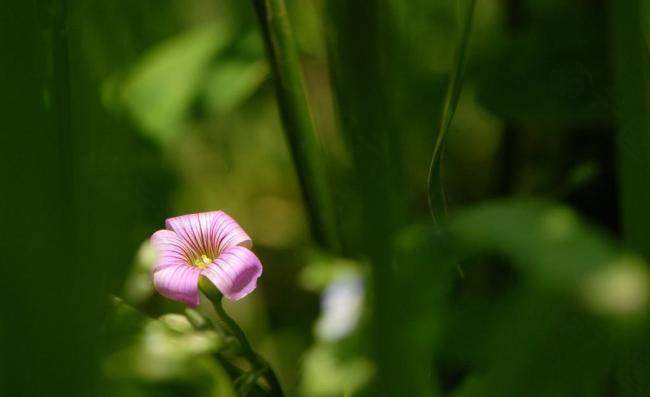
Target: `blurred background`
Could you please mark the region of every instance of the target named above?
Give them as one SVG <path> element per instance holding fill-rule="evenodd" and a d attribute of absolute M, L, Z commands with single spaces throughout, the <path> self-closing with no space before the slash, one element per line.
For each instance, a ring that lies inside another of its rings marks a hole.
<path fill-rule="evenodd" d="M 432 0 L 403 1 L 285 0 L 327 181 L 339 245 L 323 244 L 312 234 L 314 218 L 301 191 L 302 173 L 280 119 L 272 71 L 252 4 L 241 0 L 5 1 L 0 5 L 2 156 L 0 300 L 0 396 L 235 396 L 238 360 L 229 356 L 227 341 L 206 326 L 215 314 L 205 302 L 195 312 L 154 292 L 149 275 L 154 256 L 147 239 L 173 215 L 220 209 L 232 215 L 251 236 L 265 268 L 257 290 L 244 300 L 226 306 L 277 373 L 287 396 L 650 396 L 650 324 L 648 320 L 650 233 L 650 129 L 648 43 L 650 36 L 650 5 L 645 0 L 477 0 L 463 75 L 455 66 L 470 1 Z M 428 210 L 429 168 L 450 80 L 462 78 L 462 92 L 444 144 L 441 171 L 449 217 L 435 225 Z"/>

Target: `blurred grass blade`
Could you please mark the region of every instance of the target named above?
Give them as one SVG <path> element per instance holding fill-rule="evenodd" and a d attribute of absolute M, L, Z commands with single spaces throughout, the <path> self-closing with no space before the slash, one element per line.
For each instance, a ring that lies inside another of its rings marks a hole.
<path fill-rule="evenodd" d="M 615 93 L 618 101 L 618 142 L 620 162 L 620 189 L 622 220 L 625 238 L 630 247 L 644 254 L 646 258 L 650 258 L 650 246 L 647 239 L 650 234 L 650 210 L 647 205 L 650 200 L 650 185 L 648 181 L 650 158 L 650 105 L 648 47 L 644 39 L 644 29 L 648 23 L 643 12 L 643 0 L 611 1 L 613 39 L 612 43 Z"/>
<path fill-rule="evenodd" d="M 404 363 L 413 363 L 408 346 L 411 341 L 395 338 L 396 330 L 402 326 L 396 319 L 406 303 L 395 283 L 397 269 L 401 264 L 395 262 L 394 239 L 400 227 L 406 223 L 406 186 L 398 137 L 404 130 L 401 116 L 393 105 L 396 91 L 391 86 L 402 71 L 395 61 L 403 37 L 389 3 L 378 0 L 352 2 L 345 0 L 326 1 L 328 57 L 338 121 L 353 161 L 354 171 L 354 185 L 350 187 L 360 202 L 359 208 L 353 208 L 349 201 L 345 203 L 347 214 L 361 220 L 359 230 L 352 238 L 355 244 L 346 245 L 354 254 L 368 259 L 371 264 L 370 291 L 372 314 L 368 347 L 376 366 L 376 375 L 367 395 L 402 395 L 413 386 L 412 377 L 416 376 Z"/>
<path fill-rule="evenodd" d="M 292 33 L 284 0 L 252 0 L 254 5 L 274 76 L 279 109 L 287 139 L 289 143 L 309 217 L 312 231 L 317 242 L 334 252 L 339 252 L 340 244 L 334 218 L 334 212 L 324 160 L 316 136 L 306 96 L 297 48 Z"/>
<path fill-rule="evenodd" d="M 0 241 L 0 277 L 3 281 L 0 291 L 0 319 L 4 341 L 0 355 L 0 395 L 57 395 L 62 391 L 71 396 L 94 394 L 87 380 L 93 376 L 88 353 L 89 345 L 79 335 L 95 331 L 83 317 L 86 299 L 80 292 L 78 273 L 74 265 L 75 229 L 74 206 L 75 198 L 72 171 L 75 153 L 70 131 L 71 124 L 68 37 L 65 20 L 67 14 L 66 3 L 57 1 L 2 1 L 0 5 L 0 45 L 3 50 L 0 74 L 1 97 L 0 112 L 3 122 L 3 132 L 0 136 L 0 173 L 4 188 L 0 208 L 0 218 L 5 225 L 11 225 L 11 231 L 5 230 Z M 27 252 L 39 255 L 46 252 L 47 260 L 33 260 Z M 67 298 L 74 294 L 76 302 Z M 70 353 L 74 345 L 74 361 Z"/>
<path fill-rule="evenodd" d="M 453 120 L 454 114 L 460 97 L 470 35 L 473 22 L 473 18 L 476 0 L 469 0 L 460 22 L 460 36 L 457 50 L 453 64 L 439 128 L 429 168 L 428 181 L 428 200 L 429 210 L 432 218 L 437 222 L 441 221 L 446 215 L 446 201 L 442 179 L 442 150 L 444 146 L 444 141 Z"/>
<path fill-rule="evenodd" d="M 619 161 L 619 187 L 620 207 L 624 238 L 626 244 L 644 255 L 647 261 L 650 257 L 650 245 L 647 240 L 650 233 L 650 210 L 647 205 L 650 200 L 649 166 L 650 162 L 650 66 L 647 36 L 650 22 L 648 13 L 650 8 L 647 0 L 610 1 L 612 34 L 612 52 L 614 79 L 614 88 L 617 101 L 618 118 L 617 122 L 618 126 L 617 136 Z M 628 347 L 617 363 L 620 369 L 617 374 L 617 382 L 620 388 L 620 394 L 628 396 L 646 396 L 650 388 L 650 380 L 647 375 L 648 361 L 648 343 L 641 346 Z"/>

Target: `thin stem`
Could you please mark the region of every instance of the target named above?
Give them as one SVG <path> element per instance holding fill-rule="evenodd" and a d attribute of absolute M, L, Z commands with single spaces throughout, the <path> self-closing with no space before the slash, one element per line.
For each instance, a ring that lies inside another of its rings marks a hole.
<path fill-rule="evenodd" d="M 428 202 L 430 214 L 433 220 L 438 223 L 444 219 L 447 213 L 446 200 L 441 172 L 442 164 L 442 152 L 446 135 L 451 126 L 455 112 L 460 96 L 464 71 L 466 62 L 469 39 L 471 31 L 476 0 L 469 0 L 469 3 L 461 21 L 461 33 L 460 40 L 455 57 L 442 113 L 439 129 L 430 163 L 428 175 Z"/>
<path fill-rule="evenodd" d="M 228 373 L 231 377 L 235 378 L 234 385 L 241 395 L 244 396 L 248 395 L 248 393 L 252 393 L 252 395 L 257 396 L 263 395 L 265 396 L 269 393 L 257 383 L 257 379 L 261 374 L 251 374 L 256 376 L 251 386 L 249 388 L 247 385 L 239 384 L 238 386 L 238 380 L 246 375 L 246 371 L 238 367 L 223 357 L 217 352 L 214 356 L 224 368 Z M 245 386 L 247 390 L 243 390 Z"/>
<path fill-rule="evenodd" d="M 257 363 L 257 355 L 252 348 L 243 331 L 238 325 L 226 312 L 222 305 L 222 299 L 211 299 L 215 310 L 225 326 L 226 326 L 228 331 L 239 341 L 243 354 L 252 360 L 250 362 Z"/>
<path fill-rule="evenodd" d="M 284 0 L 252 0 L 271 66 L 273 72 L 279 109 L 284 129 L 291 151 L 314 237 L 318 242 L 331 251 L 336 253 L 340 252 L 340 242 L 336 226 L 334 208 L 325 165 L 313 124 L 305 91 L 298 53 L 291 29 Z"/>
<path fill-rule="evenodd" d="M 224 309 L 222 305 L 223 296 L 215 293 L 202 287 L 203 291 L 212 303 L 217 314 L 229 332 L 239 341 L 242 353 L 249 361 L 253 367 L 254 372 L 261 374 L 265 377 L 270 387 L 270 396 L 277 397 L 283 397 L 284 395 L 280 384 L 274 372 L 266 360 L 254 351 L 242 329 L 239 326 L 228 314 Z"/>

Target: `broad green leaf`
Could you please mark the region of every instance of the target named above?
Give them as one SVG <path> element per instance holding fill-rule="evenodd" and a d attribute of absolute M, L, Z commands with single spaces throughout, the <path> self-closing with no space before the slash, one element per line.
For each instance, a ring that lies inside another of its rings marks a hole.
<path fill-rule="evenodd" d="M 645 263 L 639 258 L 625 252 L 604 235 L 584 222 L 569 207 L 540 201 L 520 199 L 510 199 L 478 205 L 458 212 L 450 223 L 451 233 L 466 250 L 477 252 L 493 252 L 503 254 L 530 279 L 546 289 L 578 296 L 594 310 L 614 314 L 628 314 L 639 313 L 647 307 L 650 288 L 650 277 Z"/>
<path fill-rule="evenodd" d="M 186 118 L 190 105 L 195 98 L 213 57 L 227 44 L 230 34 L 227 25 L 205 25 L 194 29 L 166 41 L 145 53 L 140 60 L 129 72 L 123 83 L 118 88 L 120 102 L 148 135 L 161 144 L 167 143 L 182 125 Z"/>
<path fill-rule="evenodd" d="M 470 341 L 456 340 L 456 343 L 469 343 L 474 346 L 472 353 L 475 357 L 470 363 L 471 370 L 460 386 L 452 395 L 456 397 L 485 397 L 500 396 L 555 397 L 598 396 L 607 385 L 607 372 L 611 363 L 610 351 L 616 346 L 600 323 L 572 309 L 560 300 L 533 293 L 525 288 L 515 294 L 497 311 L 469 331 Z M 456 355 L 459 350 L 455 344 L 452 348 Z M 459 327 L 466 327 L 468 323 L 459 323 Z"/>
<path fill-rule="evenodd" d="M 241 104 L 244 100 L 251 96 L 268 77 L 269 73 L 267 63 L 262 59 L 252 61 L 248 60 L 232 58 L 225 58 L 212 67 L 207 76 L 205 90 L 204 94 L 206 107 L 218 113 L 225 113 L 231 111 Z"/>

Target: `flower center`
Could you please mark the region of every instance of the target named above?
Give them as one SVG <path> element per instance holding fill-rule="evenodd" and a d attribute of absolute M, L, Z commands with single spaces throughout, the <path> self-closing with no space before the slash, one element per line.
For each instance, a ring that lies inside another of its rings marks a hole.
<path fill-rule="evenodd" d="M 196 267 L 203 268 L 207 267 L 208 265 L 212 263 L 212 259 L 207 256 L 208 255 L 202 254 L 201 256 L 193 261 L 193 263 Z"/>

